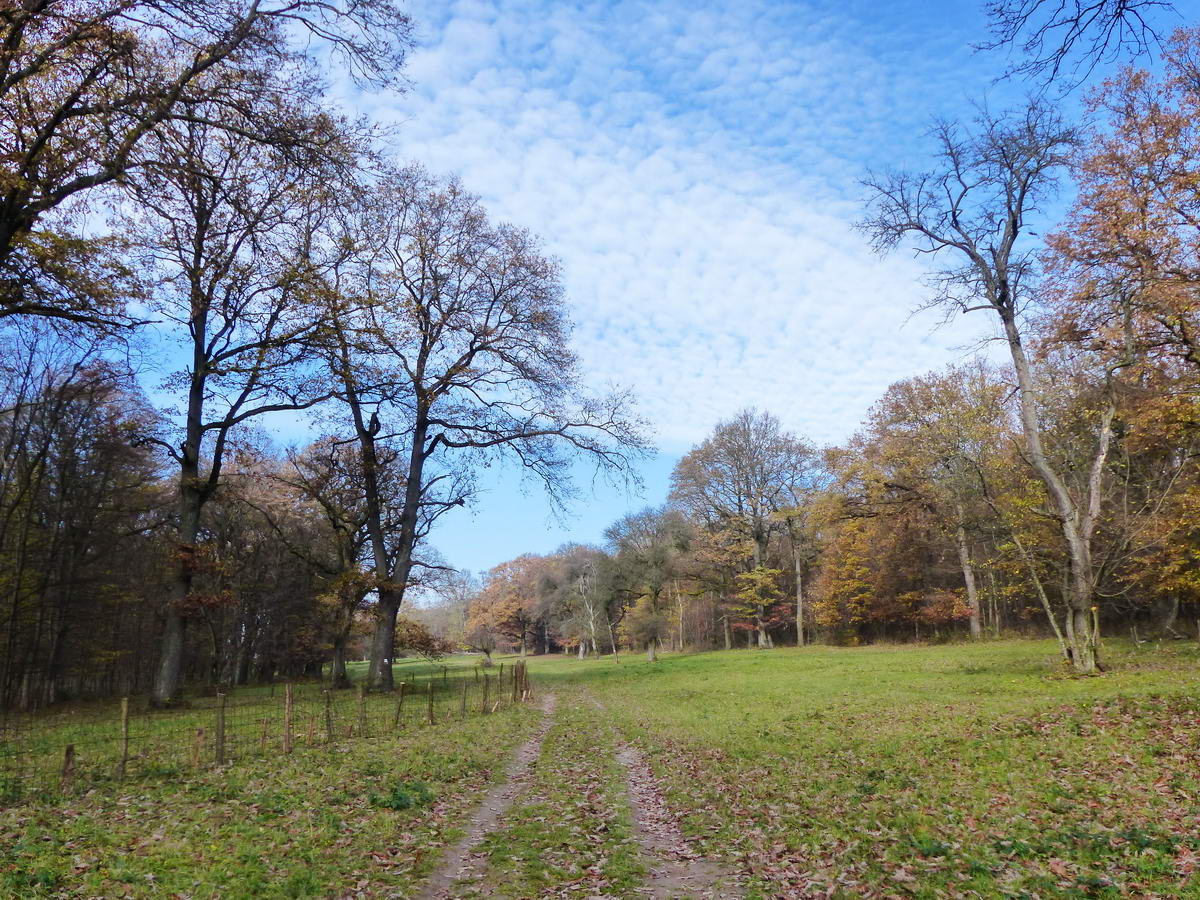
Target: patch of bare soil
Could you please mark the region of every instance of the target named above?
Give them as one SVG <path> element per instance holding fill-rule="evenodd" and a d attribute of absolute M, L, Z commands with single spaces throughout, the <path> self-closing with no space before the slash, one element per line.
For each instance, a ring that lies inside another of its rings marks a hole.
<path fill-rule="evenodd" d="M 502 783 L 489 790 L 471 820 L 463 837 L 445 852 L 442 862 L 432 874 L 416 897 L 420 900 L 449 900 L 459 895 L 454 892 L 455 883 L 463 880 L 482 877 L 483 853 L 476 850 L 487 834 L 494 830 L 519 796 L 525 791 L 531 779 L 531 768 L 538 757 L 544 737 L 552 725 L 556 702 L 554 695 L 547 694 L 542 697 L 543 719 L 535 733 L 518 749 Z"/>
<path fill-rule="evenodd" d="M 742 897 L 742 893 L 735 876 L 725 870 L 716 862 L 701 855 L 690 847 L 669 810 L 650 768 L 641 752 L 632 746 L 622 744 L 617 753 L 617 760 L 625 767 L 635 833 L 650 871 L 647 885 L 637 891 L 641 896 L 673 900 L 681 898 L 703 898 L 707 900 Z"/>

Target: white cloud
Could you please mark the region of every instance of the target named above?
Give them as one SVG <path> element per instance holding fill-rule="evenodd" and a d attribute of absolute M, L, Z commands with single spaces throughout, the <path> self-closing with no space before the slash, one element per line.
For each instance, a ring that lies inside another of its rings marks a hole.
<path fill-rule="evenodd" d="M 748 404 L 775 411 L 788 425 L 822 442 L 844 438 L 888 383 L 956 359 L 987 323 L 981 319 L 937 332 L 928 316 L 907 319 L 921 297 L 918 264 L 903 256 L 879 261 L 850 226 L 859 213 L 856 180 L 867 165 L 885 163 L 891 154 L 915 155 L 910 140 L 935 95 L 961 104 L 963 41 L 923 34 L 924 48 L 936 54 L 922 60 L 902 26 L 862 20 L 826 4 L 712 4 L 473 2 L 444 6 L 418 1 L 411 10 L 424 37 L 408 68 L 415 90 L 403 98 L 354 97 L 379 118 L 401 121 L 399 153 L 438 170 L 458 172 L 497 216 L 530 228 L 562 262 L 577 329 L 575 343 L 590 381 L 634 386 L 666 449 L 678 452 L 703 437 L 715 421 Z"/>

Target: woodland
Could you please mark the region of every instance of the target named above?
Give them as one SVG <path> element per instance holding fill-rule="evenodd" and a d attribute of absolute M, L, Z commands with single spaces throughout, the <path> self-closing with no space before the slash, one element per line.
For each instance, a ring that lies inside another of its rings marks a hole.
<path fill-rule="evenodd" d="M 348 658 L 369 658 L 369 687 L 389 690 L 397 655 L 499 650 L 589 653 L 980 638 L 1014 633 L 1054 635 L 1065 665 L 1082 674 L 1103 670 L 1100 635 L 1182 639 L 1198 627 L 1197 281 L 1200 276 L 1200 29 L 1154 30 L 1156 3 L 1095 2 L 1074 19 L 1042 2 L 990 6 L 995 44 L 1020 50 L 1012 76 L 1039 86 L 1025 107 L 934 124 L 927 169 L 865 174 L 861 234 L 881 253 L 916 249 L 929 263 L 928 305 L 990 319 L 1001 350 L 890 385 L 844 445 L 818 447 L 751 402 L 678 460 L 667 498 L 610 526 L 602 546 L 568 546 L 548 556 L 523 555 L 477 577 L 440 558 L 428 538 L 439 519 L 475 502 L 481 469 L 508 459 L 562 510 L 577 496 L 570 472 L 582 459 L 613 479 L 633 479 L 653 439 L 629 392 L 594 393 L 581 380 L 559 266 L 536 235 L 493 219 L 460 181 L 390 157 L 385 129 L 341 114 L 321 96 L 331 66 L 369 89 L 401 89 L 413 23 L 391 0 L 241 4 L 229 0 L 66 3 L 11 3 L 0 12 L 4 159 L 0 243 L 0 703 L 24 711 L 72 698 L 148 694 L 159 707 L 177 703 L 186 689 L 322 676 L 345 685 Z M 273 415 L 307 416 L 313 439 L 281 448 L 269 435 Z M 1067 122 L 1053 97 L 1089 84 L 1085 122 Z M 1091 73 L 1122 54 L 1133 61 L 1092 85 Z"/>
<path fill-rule="evenodd" d="M 978 52 L 1007 62 L 998 79 L 1027 87 L 1023 104 L 932 123 L 922 166 L 862 173 L 858 239 L 879 255 L 916 253 L 926 274 L 924 309 L 986 322 L 991 337 L 953 363 L 888 385 L 845 441 L 822 446 L 750 397 L 675 461 L 667 494 L 610 524 L 600 541 L 518 556 L 477 574 L 436 551 L 439 523 L 487 500 L 488 472 L 515 472 L 561 515 L 587 496 L 579 472 L 636 491 L 656 433 L 629 389 L 593 387 L 572 344 L 572 305 L 552 240 L 496 218 L 460 178 L 397 156 L 392 129 L 337 104 L 330 83 L 402 97 L 419 24 L 393 0 L 0 0 L 0 897 L 679 898 L 1200 897 L 1200 669 L 1200 28 L 1167 0 L 989 0 Z"/>

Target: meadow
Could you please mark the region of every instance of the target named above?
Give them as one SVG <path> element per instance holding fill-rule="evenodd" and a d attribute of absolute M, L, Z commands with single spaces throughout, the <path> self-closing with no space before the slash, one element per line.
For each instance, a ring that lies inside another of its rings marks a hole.
<path fill-rule="evenodd" d="M 691 854 L 716 862 L 727 875 L 718 895 L 754 897 L 1200 897 L 1200 655 L 1194 642 L 1106 646 L 1109 671 L 1093 678 L 1066 675 L 1050 642 L 1002 641 L 969 646 L 786 649 L 667 655 L 652 665 L 639 656 L 581 661 L 560 655 L 529 660 L 536 695 L 558 701 L 552 715 L 529 703 L 434 727 L 418 727 L 201 769 L 77 786 L 65 796 L 47 790 L 0 809 L 0 894 L 16 897 L 417 897 L 447 848 L 462 838 L 485 791 L 507 780 L 514 749 L 541 728 L 533 762 L 514 784 L 510 807 L 473 849 L 470 870 L 444 896 L 583 897 L 687 896 L 662 892 L 635 817 L 623 752 L 641 753 Z M 461 656 L 446 664 L 468 670 L 476 660 Z"/>

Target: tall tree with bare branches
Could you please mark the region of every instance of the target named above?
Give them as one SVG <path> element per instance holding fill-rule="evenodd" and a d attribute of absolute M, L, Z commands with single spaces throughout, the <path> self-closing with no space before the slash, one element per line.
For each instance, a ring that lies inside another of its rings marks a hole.
<path fill-rule="evenodd" d="M 1047 107 L 1037 104 L 1011 115 L 980 114 L 970 130 L 947 122 L 937 125 L 937 165 L 927 173 L 896 173 L 869 177 L 865 183 L 872 195 L 871 215 L 861 224 L 878 251 L 889 251 L 908 238 L 916 239 L 919 251 L 935 257 L 933 304 L 952 312 L 988 311 L 997 318 L 1011 357 L 1017 381 L 1025 454 L 1047 489 L 1069 559 L 1068 626 L 1073 662 L 1078 671 L 1091 672 L 1098 667 L 1093 603 L 1096 587 L 1092 542 L 1099 522 L 1105 467 L 1113 437 L 1116 402 L 1109 390 L 1096 418 L 1093 449 L 1082 483 L 1072 479 L 1047 450 L 1039 409 L 1039 381 L 1026 347 L 1025 311 L 1037 296 L 1041 242 L 1031 233 L 1029 220 L 1055 188 L 1056 174 L 1066 165 L 1077 142 L 1076 132 Z"/>
<path fill-rule="evenodd" d="M 570 466 L 581 455 L 609 473 L 625 474 L 646 443 L 625 393 L 593 399 L 581 389 L 557 264 L 544 255 L 536 239 L 518 227 L 490 222 L 479 201 L 456 181 L 440 179 L 415 166 L 391 174 L 363 192 L 361 201 L 343 215 L 329 244 L 337 258 L 329 267 L 330 326 L 328 354 L 339 397 L 361 449 L 378 598 L 369 674 L 372 688 L 390 688 L 396 616 L 419 560 L 415 549 L 438 517 L 472 499 L 475 469 L 508 458 L 545 488 L 553 502 L 561 504 L 571 495 Z M 395 541 L 385 539 L 380 487 L 383 447 L 392 447 L 404 489 Z"/>
<path fill-rule="evenodd" d="M 204 550 L 198 543 L 203 506 L 217 490 L 230 440 L 239 425 L 268 413 L 307 408 L 329 394 L 314 378 L 312 345 L 322 314 L 308 299 L 311 281 L 301 261 L 310 186 L 319 176 L 322 157 L 297 157 L 239 134 L 228 122 L 219 128 L 204 121 L 218 111 L 201 106 L 192 121 L 174 120 L 154 131 L 154 158 L 146 160 L 130 187 L 138 204 L 127 223 L 130 242 L 155 282 L 149 307 L 171 327 L 168 337 L 179 340 L 185 362 L 167 381 L 182 398 L 177 435 L 149 438 L 164 448 L 178 467 L 178 549 L 173 587 L 166 609 L 162 653 L 154 697 L 162 705 L 178 696 L 192 580 Z M 281 107 L 276 112 L 298 132 L 334 129 L 328 119 Z"/>

